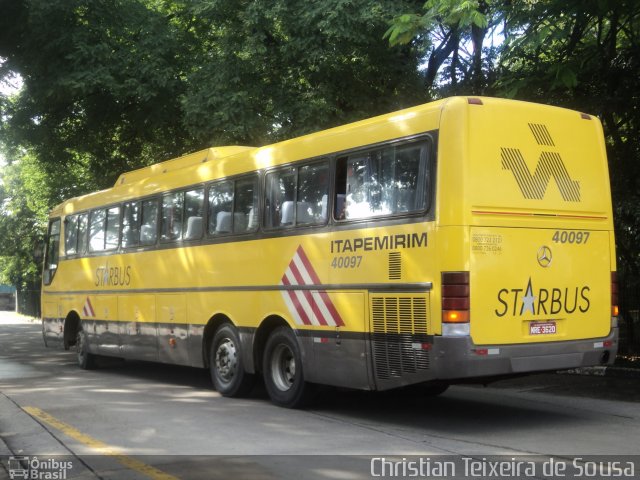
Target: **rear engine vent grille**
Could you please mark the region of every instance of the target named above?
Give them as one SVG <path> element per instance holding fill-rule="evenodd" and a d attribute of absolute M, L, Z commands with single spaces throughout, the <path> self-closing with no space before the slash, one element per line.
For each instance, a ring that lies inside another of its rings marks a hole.
<path fill-rule="evenodd" d="M 376 375 L 379 379 L 399 378 L 407 374 L 413 374 L 421 370 L 429 370 L 429 348 L 427 334 L 429 327 L 428 311 L 429 307 L 429 294 L 399 296 L 393 295 L 371 295 L 371 316 L 373 352 Z"/>

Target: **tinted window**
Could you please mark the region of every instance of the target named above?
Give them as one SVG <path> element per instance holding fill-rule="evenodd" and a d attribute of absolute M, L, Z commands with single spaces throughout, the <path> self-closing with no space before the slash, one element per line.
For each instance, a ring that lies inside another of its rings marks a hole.
<path fill-rule="evenodd" d="M 106 210 L 102 209 L 103 210 L 95 210 L 91 212 L 89 231 L 89 251 L 100 251 L 105 249 L 105 242 Z"/>
<path fill-rule="evenodd" d="M 77 254 L 78 227 L 78 215 L 66 217 L 65 222 L 65 253 L 68 255 L 73 255 Z"/>
<path fill-rule="evenodd" d="M 298 177 L 298 187 L 296 215 L 296 225 L 315 225 L 325 223 L 327 216 L 327 207 L 329 176 L 329 169 L 327 163 L 323 163 L 300 167 Z"/>
<path fill-rule="evenodd" d="M 208 233 L 215 235 L 230 233 L 233 231 L 232 213 L 233 207 L 233 190 L 234 186 L 232 181 L 224 181 L 213 184 L 209 187 L 208 200 L 209 207 L 208 214 Z"/>
<path fill-rule="evenodd" d="M 182 235 L 183 209 L 184 205 L 184 196 L 183 192 L 164 195 L 162 199 L 162 212 L 161 241 L 166 242 L 180 239 Z"/>
<path fill-rule="evenodd" d="M 427 179 L 428 175 L 427 152 L 427 143 L 421 142 L 360 152 L 338 159 L 336 167 L 336 184 L 335 215 L 337 219 L 359 219 L 380 216 L 390 216 L 425 210 L 427 206 Z"/>
<path fill-rule="evenodd" d="M 240 233 L 254 231 L 258 228 L 258 180 L 256 175 L 249 178 L 237 180 L 235 184 L 234 213 L 234 233 Z"/>
<path fill-rule="evenodd" d="M 283 169 L 268 173 L 266 176 L 266 186 L 265 213 L 264 224 L 266 228 L 274 228 L 283 226 L 293 226 L 294 220 L 293 209 L 289 207 L 295 202 L 296 184 L 296 168 L 292 167 Z"/>
<path fill-rule="evenodd" d="M 300 167 L 289 167 L 268 173 L 266 177 L 265 226 L 269 228 L 323 224 L 327 218 L 328 164 L 324 162 Z"/>
<path fill-rule="evenodd" d="M 157 237 L 158 211 L 158 202 L 155 198 L 150 200 L 141 201 L 141 215 L 140 238 L 140 244 L 144 246 L 153 245 L 156 243 Z"/>
<path fill-rule="evenodd" d="M 122 223 L 122 238 L 121 242 L 123 248 L 133 247 L 139 245 L 140 223 L 140 216 L 141 210 L 140 206 L 141 202 L 133 202 L 124 204 Z"/>
<path fill-rule="evenodd" d="M 120 207 L 118 206 L 116 207 L 112 207 L 107 210 L 106 234 L 105 237 L 105 250 L 114 249 L 118 247 L 119 232 L 120 224 Z"/>
<path fill-rule="evenodd" d="M 193 240 L 201 238 L 203 234 L 203 220 L 204 198 L 204 189 L 202 188 L 201 188 L 185 192 L 184 208 L 185 212 L 184 239 L 187 240 Z"/>
<path fill-rule="evenodd" d="M 83 213 L 78 216 L 78 232 L 77 253 L 81 255 L 85 254 L 87 251 L 88 229 L 88 225 L 89 213 Z"/>
<path fill-rule="evenodd" d="M 244 178 L 233 181 L 224 181 L 213 184 L 209 187 L 208 196 L 209 209 L 208 218 L 208 234 L 213 235 L 220 235 L 232 233 L 243 233 L 256 230 L 258 226 L 258 178 L 256 174 L 248 178 Z"/>

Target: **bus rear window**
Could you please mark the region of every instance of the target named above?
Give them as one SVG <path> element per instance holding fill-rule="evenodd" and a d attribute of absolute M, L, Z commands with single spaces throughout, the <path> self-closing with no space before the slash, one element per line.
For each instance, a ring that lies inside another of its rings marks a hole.
<path fill-rule="evenodd" d="M 394 216 L 424 211 L 428 206 L 428 143 L 423 141 L 357 152 L 347 156 L 338 158 L 336 168 L 336 184 L 335 219 L 342 220 L 365 219 L 375 217 Z"/>

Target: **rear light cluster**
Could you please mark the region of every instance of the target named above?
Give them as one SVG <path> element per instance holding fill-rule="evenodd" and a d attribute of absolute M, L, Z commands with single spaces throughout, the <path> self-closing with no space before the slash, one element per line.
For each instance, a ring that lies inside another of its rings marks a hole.
<path fill-rule="evenodd" d="M 442 272 L 442 319 L 443 323 L 468 323 L 470 319 L 469 310 L 470 312 L 470 299 L 469 272 Z"/>
<path fill-rule="evenodd" d="M 619 299 L 618 292 L 618 287 L 617 272 L 611 272 L 611 297 L 612 313 L 612 317 L 618 317 L 619 313 L 619 308 L 618 303 Z"/>

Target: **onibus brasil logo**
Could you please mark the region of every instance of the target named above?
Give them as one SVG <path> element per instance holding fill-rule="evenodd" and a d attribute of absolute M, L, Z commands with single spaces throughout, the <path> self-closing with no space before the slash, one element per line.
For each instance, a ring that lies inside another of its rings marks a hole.
<path fill-rule="evenodd" d="M 51 458 L 41 459 L 43 458 L 24 456 L 10 456 L 8 460 L 8 469 L 11 480 L 17 479 L 50 480 L 66 480 L 68 477 L 68 471 L 73 468 L 72 462 Z"/>

